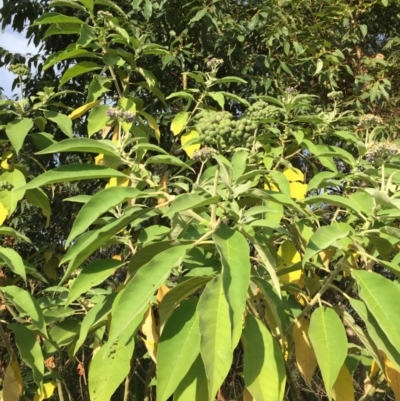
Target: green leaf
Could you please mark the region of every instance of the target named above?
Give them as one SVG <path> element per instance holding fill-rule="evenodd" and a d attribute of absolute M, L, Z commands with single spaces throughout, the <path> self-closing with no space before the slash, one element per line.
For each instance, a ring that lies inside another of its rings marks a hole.
<path fill-rule="evenodd" d="M 233 174 L 234 179 L 236 180 L 241 177 L 244 173 L 247 167 L 246 163 L 249 156 L 249 151 L 245 149 L 239 149 L 233 154 L 231 164 L 232 164 Z"/>
<path fill-rule="evenodd" d="M 227 76 L 216 80 L 215 84 L 236 83 L 248 84 L 246 83 L 248 82 L 241 78 L 233 76 Z"/>
<path fill-rule="evenodd" d="M 131 199 L 137 198 L 142 193 L 135 188 L 129 187 L 110 187 L 98 192 L 89 199 L 82 208 L 75 219 L 74 223 L 66 242 L 66 246 L 68 246 L 74 238 L 81 234 L 95 222 L 95 220 L 112 208 Z"/>
<path fill-rule="evenodd" d="M 314 74 L 314 76 L 320 73 L 323 67 L 323 60 L 319 59 L 318 58 L 317 63 L 316 70 Z"/>
<path fill-rule="evenodd" d="M 315 310 L 311 316 L 310 326 L 308 334 L 314 350 L 321 371 L 328 397 L 331 401 L 331 392 L 340 370 L 346 358 L 348 346 L 346 332 L 340 319 L 333 309 L 325 307 L 320 307 Z"/>
<path fill-rule="evenodd" d="M 55 143 L 49 146 L 45 149 L 35 153 L 41 155 L 46 154 L 66 152 L 80 152 L 102 154 L 111 156 L 118 157 L 118 153 L 114 148 L 112 142 L 107 140 L 94 140 L 86 138 L 75 138 L 71 139 L 67 139 L 60 142 Z"/>
<path fill-rule="evenodd" d="M 188 169 L 192 170 L 192 168 L 188 165 L 175 156 L 169 155 L 159 155 L 155 156 L 152 156 L 147 159 L 145 163 L 145 165 L 152 164 L 163 164 L 172 165 L 180 167 L 184 169 Z"/>
<path fill-rule="evenodd" d="M 43 71 L 44 71 L 61 61 L 68 60 L 66 59 L 85 57 L 95 58 L 97 57 L 95 53 L 89 52 L 88 50 L 84 49 L 73 49 L 75 50 L 68 51 L 64 51 L 55 53 L 49 56 L 46 60 L 43 67 Z"/>
<path fill-rule="evenodd" d="M 183 303 L 175 310 L 165 326 L 160 338 L 158 345 L 157 356 L 157 399 L 160 401 L 166 401 L 174 392 L 187 373 L 194 362 L 200 350 L 200 341 L 199 320 L 196 310 L 198 298 L 192 298 Z"/>
<path fill-rule="evenodd" d="M 80 75 L 90 72 L 102 69 L 103 68 L 94 62 L 84 61 L 76 64 L 67 70 L 63 75 L 61 79 L 59 84 L 59 88 L 60 88 L 66 83 L 72 79 Z"/>
<path fill-rule="evenodd" d="M 127 20 L 128 20 L 128 18 L 127 16 L 121 8 L 114 2 L 110 0 L 94 0 L 94 3 L 95 5 L 99 4 L 104 5 L 115 10 Z"/>
<path fill-rule="evenodd" d="M 13 331 L 15 338 L 15 342 L 18 348 L 21 358 L 26 365 L 30 367 L 33 373 L 33 377 L 35 382 L 41 390 L 43 386 L 44 368 L 44 359 L 42 351 L 39 343 L 37 339 L 35 334 L 25 326 L 21 324 L 12 323 L 8 327 Z"/>
<path fill-rule="evenodd" d="M 180 134 L 185 127 L 188 121 L 189 117 L 189 112 L 180 112 L 175 115 L 175 116 L 171 123 L 171 130 L 172 132 L 175 136 Z"/>
<path fill-rule="evenodd" d="M 181 211 L 184 211 L 190 209 L 194 209 L 206 206 L 213 204 L 217 204 L 220 200 L 219 196 L 207 198 L 196 193 L 187 193 L 185 194 L 177 195 L 173 201 L 170 207 L 166 213 L 167 216 L 172 216 Z"/>
<path fill-rule="evenodd" d="M 76 299 L 82 294 L 94 287 L 100 284 L 110 276 L 116 269 L 124 264 L 124 263 L 118 260 L 112 259 L 101 259 L 92 262 L 88 265 L 84 267 L 76 279 L 74 280 L 69 292 L 67 300 L 65 304 L 66 306 Z"/>
<path fill-rule="evenodd" d="M 110 118 L 106 113 L 110 107 L 109 105 L 100 105 L 93 108 L 90 112 L 88 118 L 88 123 L 87 130 L 89 138 L 96 133 L 106 126 Z M 103 152 L 98 152 L 101 153 Z"/>
<path fill-rule="evenodd" d="M 80 20 L 79 18 L 67 16 L 59 13 L 53 12 L 49 12 L 51 13 L 46 13 L 37 19 L 35 21 L 32 25 L 33 26 L 37 25 L 52 24 L 68 23 L 77 24 L 84 24 L 84 21 Z"/>
<path fill-rule="evenodd" d="M 243 332 L 244 348 L 244 381 L 251 395 L 258 401 L 283 401 L 286 378 L 285 366 L 281 350 L 279 346 L 270 333 L 260 321 L 250 314 L 247 314 Z"/>
<path fill-rule="evenodd" d="M 94 5 L 94 1 L 92 0 L 79 0 L 85 7 L 91 11 L 93 11 Z"/>
<path fill-rule="evenodd" d="M 119 218 L 95 231 L 90 231 L 81 235 L 69 249 L 60 262 L 60 266 L 68 261 L 69 263 L 61 283 L 63 283 L 75 269 L 82 265 L 88 257 L 114 235 L 133 221 L 143 216 L 147 219 L 155 214 L 152 209 L 143 209 L 139 207 L 133 207 L 129 209 L 126 209 L 123 215 Z"/>
<path fill-rule="evenodd" d="M 17 231 L 14 228 L 2 226 L 0 228 L 0 235 L 8 236 L 12 236 L 17 238 L 28 243 L 32 245 L 32 241 L 27 237 L 23 234 Z"/>
<path fill-rule="evenodd" d="M 170 248 L 158 254 L 147 263 L 143 265 L 122 291 L 121 295 L 113 306 L 113 316 L 111 324 L 109 341 L 113 342 L 125 331 L 127 327 L 133 324 L 135 328 L 134 331 L 140 326 L 144 314 L 154 293 L 165 281 L 169 276 L 172 269 L 180 264 L 185 255 L 188 245 L 182 245 Z M 132 305 L 136 306 L 132 311 Z"/>
<path fill-rule="evenodd" d="M 360 211 L 359 206 L 353 199 L 347 198 L 343 196 L 335 195 L 318 195 L 312 196 L 307 198 L 302 201 L 308 204 L 323 203 L 330 204 L 347 209 L 349 209 L 357 213 Z"/>
<path fill-rule="evenodd" d="M 90 365 L 88 377 L 90 401 L 109 401 L 114 393 L 129 373 L 131 369 L 131 360 L 134 350 L 135 340 L 134 333 L 135 329 L 131 324 L 126 327 L 120 338 L 103 346 L 96 354 L 92 360 Z M 106 368 L 108 374 L 104 374 Z"/>
<path fill-rule="evenodd" d="M 14 120 L 7 124 L 6 128 L 6 132 L 7 136 L 16 152 L 18 154 L 22 147 L 26 136 L 30 130 L 33 126 L 33 120 L 29 118 L 24 118 L 21 120 Z"/>
<path fill-rule="evenodd" d="M 213 401 L 218 390 L 225 379 L 230 369 L 233 357 L 231 333 L 232 330 L 230 321 L 229 308 L 223 289 L 222 275 L 218 275 L 207 284 L 200 298 L 197 309 L 199 317 L 199 323 L 201 335 L 200 349 L 205 368 L 208 384 L 209 393 L 208 400 Z"/>
<path fill-rule="evenodd" d="M 162 332 L 163 328 L 169 317 L 178 305 L 184 300 L 212 279 L 212 276 L 196 276 L 198 277 L 193 277 L 186 280 L 174 287 L 168 292 L 164 296 L 159 306 L 159 310 L 160 322 L 159 320 L 160 331 Z"/>
<path fill-rule="evenodd" d="M 311 237 L 309 241 L 302 261 L 303 267 L 307 261 L 320 252 L 325 249 L 335 244 L 337 240 L 347 237 L 351 231 L 351 226 L 345 223 L 333 223 L 332 225 L 328 226 L 319 227 Z"/>
<path fill-rule="evenodd" d="M 236 101 L 243 104 L 248 107 L 250 107 L 250 105 L 247 100 L 246 100 L 239 96 L 232 93 L 227 92 L 223 91 L 222 91 L 218 93 L 220 93 L 226 98 Z"/>
<path fill-rule="evenodd" d="M 29 317 L 29 318 L 37 329 L 47 338 L 47 332 L 44 317 L 38 303 L 34 297 L 28 292 L 23 289 L 13 285 L 11 286 L 7 286 L 2 288 L 5 297 L 13 303 L 18 311 L 25 316 Z"/>
<path fill-rule="evenodd" d="M 4 173 L 0 176 L 0 181 L 5 181 L 9 183 L 13 186 L 13 190 L 4 190 L 0 191 L 0 202 L 8 212 L 9 217 L 15 210 L 19 201 L 25 196 L 25 191 L 20 188 L 26 183 L 24 174 L 18 169 L 14 169 L 13 171 L 8 171 Z"/>
<path fill-rule="evenodd" d="M 21 257 L 17 252 L 12 249 L 8 248 L 5 248 L 0 246 L 0 259 L 5 262 L 10 269 L 12 271 L 16 274 L 23 278 L 23 279 L 26 283 L 26 273 L 24 263 Z"/>
<path fill-rule="evenodd" d="M 72 128 L 72 122 L 70 118 L 66 115 L 59 113 L 51 111 L 46 111 L 45 110 L 44 115 L 47 119 L 56 123 L 60 129 L 66 136 L 71 137 L 72 137 L 73 133 Z"/>
<path fill-rule="evenodd" d="M 202 19 L 207 12 L 207 8 L 204 8 L 198 11 L 197 12 L 194 17 L 193 16 L 189 22 L 190 23 L 196 22 Z"/>
<path fill-rule="evenodd" d="M 398 328 L 398 319 L 400 315 L 400 306 L 398 302 L 400 294 L 400 289 L 398 284 L 374 272 L 370 272 L 359 270 L 358 271 L 352 270 L 352 276 L 356 281 L 359 287 L 359 296 L 365 303 L 369 311 L 387 337 L 391 344 L 398 350 L 400 349 L 400 334 Z"/>
<path fill-rule="evenodd" d="M 74 356 L 82 345 L 83 345 L 91 328 L 96 326 L 105 320 L 110 313 L 112 308 L 112 305 L 118 292 L 113 292 L 115 293 L 109 294 L 100 300 L 95 306 L 90 309 L 83 319 L 80 329 L 78 338 L 72 347 L 71 351 L 71 355 Z"/>
<path fill-rule="evenodd" d="M 208 399 L 208 395 L 207 380 L 206 376 L 203 362 L 200 355 L 198 355 L 194 363 L 193 363 L 184 379 L 180 383 L 175 392 L 173 400 L 176 401 L 203 401 Z"/>
<path fill-rule="evenodd" d="M 221 108 L 222 109 L 224 109 L 225 101 L 224 95 L 219 92 L 208 92 L 208 96 L 209 96 L 217 102 Z"/>
<path fill-rule="evenodd" d="M 109 178 L 114 177 L 126 179 L 126 175 L 116 170 L 102 166 L 87 164 L 68 164 L 46 172 L 35 178 L 23 187 L 17 188 L 20 190 L 26 190 L 39 187 L 50 184 L 61 183 L 72 181 L 91 179 Z M 1 192 L 0 197 L 1 199 Z"/>
<path fill-rule="evenodd" d="M 50 223 L 51 211 L 50 203 L 48 198 L 44 191 L 40 188 L 34 188 L 26 191 L 25 195 L 29 202 L 33 205 L 41 209 L 42 213 L 46 218 L 46 228 L 48 227 Z"/>
<path fill-rule="evenodd" d="M 251 269 L 250 260 L 250 251 L 249 246 L 244 236 L 236 230 L 230 228 L 226 225 L 222 224 L 212 237 L 215 243 L 221 258 L 223 289 L 229 306 L 230 312 L 232 335 L 232 350 L 234 350 L 239 342 L 242 330 L 242 319 L 245 308 L 247 293 L 250 281 L 250 273 Z"/>

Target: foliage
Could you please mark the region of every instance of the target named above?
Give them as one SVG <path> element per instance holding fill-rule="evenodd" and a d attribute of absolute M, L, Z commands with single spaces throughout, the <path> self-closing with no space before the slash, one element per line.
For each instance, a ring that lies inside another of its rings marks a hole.
<path fill-rule="evenodd" d="M 4 238 L 0 251 L 0 335 L 4 362 L 3 401 L 56 399 L 115 400 L 308 400 L 399 399 L 398 377 L 400 373 L 399 294 L 399 145 L 397 141 L 396 32 L 376 20 L 399 10 L 396 2 L 301 1 L 193 2 L 189 6 L 176 1 L 51 0 L 43 12 L 29 5 L 24 13 L 12 18 L 17 2 L 3 1 L 4 23 L 21 30 L 21 21 L 30 20 L 29 34 L 47 56 L 39 64 L 39 56 L 29 61 L 39 67 L 35 78 L 25 64 L 11 64 L 21 96 L 0 101 L 2 146 L 0 205 L 1 234 Z"/>

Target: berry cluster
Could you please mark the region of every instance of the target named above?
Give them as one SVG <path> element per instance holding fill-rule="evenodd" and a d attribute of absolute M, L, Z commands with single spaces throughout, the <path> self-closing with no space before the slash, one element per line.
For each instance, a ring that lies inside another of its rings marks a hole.
<path fill-rule="evenodd" d="M 203 111 L 198 114 L 199 119 L 195 127 L 199 135 L 200 143 L 203 145 L 213 145 L 222 150 L 229 151 L 239 146 L 244 147 L 248 147 L 252 146 L 254 138 L 254 133 L 258 125 L 246 117 L 234 121 L 231 113 L 224 111 L 220 112 L 212 111 Z"/>
<path fill-rule="evenodd" d="M 259 100 L 256 102 L 248 108 L 247 113 L 251 120 L 259 121 L 265 119 L 270 118 L 276 116 L 279 112 L 279 110 L 275 107 L 262 100 Z"/>
<path fill-rule="evenodd" d="M 126 112 L 120 109 L 114 108 L 109 108 L 106 113 L 106 115 L 115 119 L 119 119 L 129 123 L 133 122 L 135 118 L 135 114 L 131 112 L 126 111 Z"/>
<path fill-rule="evenodd" d="M 29 75 L 30 73 L 30 71 L 28 67 L 23 64 L 13 64 L 8 67 L 8 70 L 13 73 L 19 76 Z"/>

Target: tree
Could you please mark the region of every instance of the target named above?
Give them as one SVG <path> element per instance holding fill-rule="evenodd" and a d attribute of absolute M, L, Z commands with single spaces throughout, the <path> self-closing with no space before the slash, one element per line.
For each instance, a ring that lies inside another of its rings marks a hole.
<path fill-rule="evenodd" d="M 15 19 L 13 2 L 3 1 L 4 22 L 20 30 L 26 20 L 32 23 L 27 34 L 41 44 L 46 59 L 38 63 L 38 76 L 32 79 L 25 64 L 12 64 L 22 96 L 18 99 L 0 102 L 3 144 L 0 208 L 2 227 L 0 307 L 3 312 L 0 334 L 7 353 L 3 386 L 3 400 L 48 398 L 56 389 L 57 397 L 95 401 L 115 399 L 200 400 L 300 400 L 329 399 L 342 400 L 399 397 L 397 385 L 400 369 L 398 319 L 399 234 L 397 197 L 399 156 L 396 115 L 386 112 L 395 83 L 397 37 L 394 28 L 380 25 L 378 19 L 395 12 L 399 5 L 382 2 L 231 2 L 177 2 L 86 0 L 53 0 L 44 12 L 30 5 Z"/>

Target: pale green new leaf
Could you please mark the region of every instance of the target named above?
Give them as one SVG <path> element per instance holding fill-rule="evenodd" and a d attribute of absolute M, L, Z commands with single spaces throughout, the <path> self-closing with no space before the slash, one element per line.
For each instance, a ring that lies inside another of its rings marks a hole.
<path fill-rule="evenodd" d="M 187 373 L 194 362 L 200 350 L 200 341 L 199 320 L 196 310 L 198 298 L 192 298 L 182 303 L 173 313 L 166 324 L 159 341 L 157 352 L 157 401 L 166 401 L 174 392 Z"/>
<path fill-rule="evenodd" d="M 15 342 L 18 348 L 21 358 L 27 366 L 31 368 L 33 375 L 34 381 L 41 390 L 43 386 L 44 368 L 44 359 L 42 351 L 39 343 L 37 339 L 35 334 L 25 326 L 21 324 L 14 323 L 9 325 L 9 328 L 13 331 L 15 338 Z"/>
<path fill-rule="evenodd" d="M 7 124 L 6 128 L 6 132 L 7 136 L 16 152 L 18 154 L 22 147 L 26 136 L 30 130 L 33 126 L 33 120 L 29 118 L 24 118 L 21 120 L 14 120 Z"/>
<path fill-rule="evenodd" d="M 231 333 L 231 326 L 229 308 L 223 289 L 222 275 L 218 275 L 211 281 L 206 286 L 200 298 L 197 309 L 199 317 L 199 322 L 201 337 L 200 350 L 206 373 L 209 392 L 208 397 L 208 401 L 213 401 L 218 390 L 225 379 L 230 369 L 233 357 Z"/>
<path fill-rule="evenodd" d="M 66 241 L 66 246 L 68 246 L 74 238 L 83 233 L 89 226 L 93 224 L 95 220 L 112 208 L 128 200 L 138 197 L 142 193 L 135 188 L 129 187 L 110 187 L 98 192 L 89 199 L 82 208 L 78 214 L 75 220 L 72 228 Z"/>
<path fill-rule="evenodd" d="M 303 266 L 314 256 L 320 252 L 333 245 L 334 245 L 337 240 L 347 237 L 352 230 L 351 226 L 345 223 L 333 223 L 332 225 L 328 226 L 319 227 L 311 237 L 308 243 L 302 262 Z"/>
<path fill-rule="evenodd" d="M 232 336 L 232 350 L 235 349 L 240 339 L 242 328 L 242 319 L 245 308 L 247 293 L 250 281 L 250 272 L 251 268 L 250 261 L 250 251 L 249 246 L 244 236 L 236 230 L 230 228 L 223 223 L 218 229 L 213 236 L 217 249 L 221 257 L 223 289 L 229 306 L 230 312 Z"/>
<path fill-rule="evenodd" d="M 286 378 L 285 366 L 283 356 L 278 343 L 274 339 L 270 333 L 262 323 L 251 314 L 247 314 L 243 333 L 244 347 L 244 378 L 245 384 L 254 399 L 258 401 L 283 401 Z"/>
<path fill-rule="evenodd" d="M 346 358 L 347 354 L 348 345 L 346 333 L 343 325 L 340 319 L 333 309 L 325 307 L 319 307 L 313 313 L 311 317 L 310 325 L 308 334 L 315 353 L 329 399 L 331 400 L 331 394 L 333 386 L 339 374 L 339 372 Z"/>
<path fill-rule="evenodd" d="M 62 166 L 44 173 L 35 178 L 23 187 L 17 188 L 20 190 L 26 190 L 39 187 L 50 184 L 61 183 L 72 181 L 105 178 L 110 178 L 114 177 L 127 179 L 126 175 L 114 169 L 96 165 L 86 164 L 71 164 Z M 1 199 L 1 192 L 0 197 Z"/>

